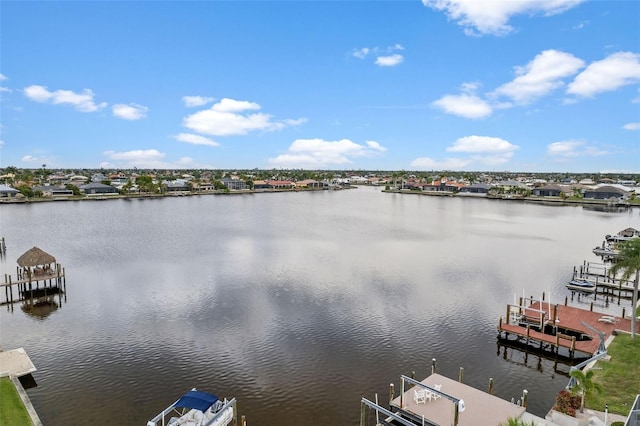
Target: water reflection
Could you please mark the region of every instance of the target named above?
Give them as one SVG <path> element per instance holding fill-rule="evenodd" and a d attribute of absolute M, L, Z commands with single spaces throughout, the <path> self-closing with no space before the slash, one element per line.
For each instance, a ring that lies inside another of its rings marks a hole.
<path fill-rule="evenodd" d="M 43 295 L 35 295 L 32 297 L 25 298 L 22 303 L 21 309 L 28 315 L 38 320 L 44 320 L 57 310 L 62 304 L 62 292 L 58 291 L 57 298 L 55 294 Z"/>
<path fill-rule="evenodd" d="M 552 207 L 489 200 L 422 197 L 384 194 L 373 188 L 312 193 L 185 197 L 141 202 L 113 201 L 3 206 L 2 217 L 8 240 L 18 253 L 30 247 L 46 234 L 48 248 L 64 261 L 72 284 L 41 317 L 1 311 L 3 346 L 25 346 L 37 367 L 38 387 L 29 394 L 44 424 L 72 424 L 79 416 L 88 424 L 101 424 L 107 417 L 115 424 L 141 424 L 191 387 L 239 399 L 239 410 L 253 425 L 352 425 L 358 422 L 360 397 L 388 393 L 389 383 L 414 370 L 418 378 L 428 375 L 432 358 L 437 358 L 440 373 L 455 378 L 464 366 L 466 383 L 485 390 L 489 376 L 495 379 L 497 396 L 508 399 L 528 388 L 532 412 L 544 415 L 554 401 L 553 392 L 567 385 L 550 360 L 535 361 L 531 352 L 524 366 L 495 355 L 497 321 L 514 294 L 540 295 L 545 290 L 557 302 L 569 295 L 564 285 L 571 277 L 571 267 L 591 255 L 590 249 L 605 235 L 633 225 L 638 216 L 588 211 L 576 206 Z"/>

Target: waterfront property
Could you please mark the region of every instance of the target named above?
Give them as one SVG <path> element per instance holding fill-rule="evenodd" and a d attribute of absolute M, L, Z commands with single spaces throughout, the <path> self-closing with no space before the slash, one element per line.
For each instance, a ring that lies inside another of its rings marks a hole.
<path fill-rule="evenodd" d="M 584 261 L 579 267 L 574 267 L 571 281 L 580 281 L 590 284 L 591 290 L 583 288 L 578 288 L 569 284 L 565 285 L 571 290 L 583 293 L 590 293 L 594 294 L 594 299 L 599 294 L 604 296 L 605 303 L 612 302 L 617 298 L 618 306 L 622 298 L 630 299 L 633 291 L 633 282 L 629 280 L 623 280 L 616 276 L 611 276 L 610 269 L 611 264 L 607 263 L 597 263 Z"/>
<path fill-rule="evenodd" d="M 10 187 L 6 185 L 0 185 L 0 198 L 6 198 L 4 199 L 15 198 L 19 193 L 20 195 L 20 191 L 14 188 Z"/>
<path fill-rule="evenodd" d="M 592 212 L 578 206 L 559 208 L 538 204 L 504 203 L 458 197 L 411 197 L 382 193 L 378 187 L 362 187 L 356 190 L 290 193 L 284 196 L 182 197 L 129 202 L 119 199 L 104 203 L 40 203 L 2 207 L 3 232 L 9 246 L 3 273 L 15 273 L 15 258 L 37 244 L 73 271 L 74 286 L 69 287 L 68 302 L 46 320 L 37 322 L 20 310 L 0 309 L 3 343 L 8 347 L 25 346 L 34 361 L 46 359 L 46 374 L 37 374 L 38 386 L 27 391 L 45 424 L 102 424 L 107 417 L 114 424 L 143 424 L 192 387 L 238 397 L 241 410 L 255 425 L 355 425 L 359 419 L 358 400 L 368 390 L 380 392 L 386 406 L 388 384 L 399 376 L 390 371 L 400 364 L 420 366 L 434 355 L 446 361 L 439 373 L 455 379 L 448 367 L 468 366 L 469 384 L 487 391 L 473 376 L 494 377 L 498 396 L 508 401 L 529 389 L 527 411 L 544 417 L 566 380 L 552 372 L 553 363 L 543 358 L 540 369 L 506 362 L 496 355 L 496 320 L 509 300 L 495 297 L 527 289 L 536 295 L 547 289 L 559 302 L 575 256 L 605 234 L 634 225 L 637 215 Z M 453 344 L 462 335 L 465 346 Z"/>
<path fill-rule="evenodd" d="M 522 398 L 510 402 L 492 395 L 492 389 L 487 393 L 474 388 L 434 372 L 424 380 L 418 381 L 405 376 L 401 376 L 401 387 L 400 394 L 396 397 L 390 392 L 390 409 L 387 410 L 363 398 L 361 410 L 361 426 L 366 426 L 366 411 L 367 407 L 385 415 L 386 419 L 383 424 L 423 425 L 452 425 L 456 426 L 493 425 L 505 423 L 510 419 L 536 418 L 526 413 L 526 399 L 527 391 L 523 390 Z"/>
<path fill-rule="evenodd" d="M 87 184 L 79 186 L 80 190 L 87 195 L 100 195 L 117 194 L 118 190 L 113 186 L 100 183 L 96 182 L 92 182 Z"/>
<path fill-rule="evenodd" d="M 617 331 L 629 332 L 631 327 L 631 319 L 605 314 L 560 304 L 553 305 L 547 302 L 521 298 L 519 304 L 507 304 L 506 317 L 500 317 L 498 328 L 499 338 L 507 341 L 514 339 L 523 342 L 528 346 L 537 344 L 539 349 L 558 354 L 561 348 L 569 351 L 569 355 L 572 359 L 576 351 L 589 355 L 595 354 L 604 346 L 604 342 Z"/>
<path fill-rule="evenodd" d="M 0 392 L 2 404 L 2 409 L 0 409 L 0 424 L 10 424 L 21 425 L 32 424 L 36 426 L 41 426 L 42 424 L 32 405 L 30 400 L 19 380 L 20 377 L 27 376 L 36 371 L 36 368 L 23 347 L 11 350 L 5 351 L 0 350 Z"/>

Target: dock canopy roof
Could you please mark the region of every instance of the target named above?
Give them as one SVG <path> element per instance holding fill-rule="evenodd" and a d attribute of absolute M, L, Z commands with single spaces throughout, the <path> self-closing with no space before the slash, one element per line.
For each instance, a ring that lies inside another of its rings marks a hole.
<path fill-rule="evenodd" d="M 176 402 L 175 407 L 183 408 L 196 409 L 204 412 L 212 406 L 219 399 L 215 396 L 201 391 L 192 390 L 183 396 Z"/>
<path fill-rule="evenodd" d="M 21 255 L 17 260 L 18 265 L 22 267 L 30 267 L 42 265 L 46 265 L 57 262 L 56 261 L 55 257 L 36 247 L 34 247 Z"/>

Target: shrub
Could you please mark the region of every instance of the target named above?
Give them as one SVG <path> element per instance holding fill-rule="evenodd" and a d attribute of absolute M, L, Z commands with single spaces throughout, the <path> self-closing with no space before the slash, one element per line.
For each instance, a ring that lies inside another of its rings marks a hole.
<path fill-rule="evenodd" d="M 563 390 L 558 393 L 556 398 L 556 402 L 553 409 L 559 412 L 575 417 L 576 409 L 580 409 L 581 399 L 579 395 L 572 395 L 568 390 Z"/>

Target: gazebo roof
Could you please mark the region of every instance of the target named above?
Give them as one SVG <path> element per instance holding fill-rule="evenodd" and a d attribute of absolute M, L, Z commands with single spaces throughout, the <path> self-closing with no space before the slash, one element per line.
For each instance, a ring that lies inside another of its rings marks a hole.
<path fill-rule="evenodd" d="M 55 257 L 36 247 L 34 247 L 21 255 L 17 260 L 18 265 L 22 267 L 29 267 L 41 265 L 46 265 L 57 262 L 56 261 Z"/>

